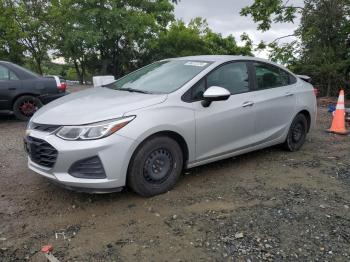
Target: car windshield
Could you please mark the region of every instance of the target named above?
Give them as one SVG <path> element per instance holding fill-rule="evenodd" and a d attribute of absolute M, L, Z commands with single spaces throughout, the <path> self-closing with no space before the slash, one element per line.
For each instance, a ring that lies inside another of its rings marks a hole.
<path fill-rule="evenodd" d="M 122 90 L 146 93 L 163 93 L 168 94 L 178 89 L 197 75 L 211 64 L 211 62 L 203 61 L 181 60 L 167 60 L 153 63 L 129 74 L 119 79 L 113 83 L 105 86 L 105 87 L 117 90 Z"/>

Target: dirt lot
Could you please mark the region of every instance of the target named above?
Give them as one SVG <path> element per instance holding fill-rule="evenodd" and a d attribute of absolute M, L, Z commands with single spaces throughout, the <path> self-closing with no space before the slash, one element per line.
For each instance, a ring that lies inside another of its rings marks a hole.
<path fill-rule="evenodd" d="M 350 261 L 350 137 L 337 136 L 323 132 L 330 122 L 330 116 L 321 108 L 317 129 L 313 130 L 301 151 L 294 153 L 285 152 L 278 147 L 271 148 L 186 171 L 174 190 L 166 194 L 147 199 L 126 191 L 114 194 L 92 195 L 71 192 L 56 186 L 27 169 L 26 158 L 22 145 L 25 123 L 16 121 L 12 117 L 0 116 L 0 261 L 45 261 L 39 251 L 42 246 L 50 243 L 55 247 L 54 255 L 62 261 L 228 261 L 279 261 L 283 260 L 296 261 Z"/>

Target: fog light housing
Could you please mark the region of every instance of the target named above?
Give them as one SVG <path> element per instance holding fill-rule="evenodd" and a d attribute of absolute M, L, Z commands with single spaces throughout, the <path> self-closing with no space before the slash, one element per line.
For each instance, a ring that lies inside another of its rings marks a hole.
<path fill-rule="evenodd" d="M 68 173 L 72 176 L 77 178 L 92 179 L 102 179 L 106 178 L 106 174 L 101 161 L 99 157 L 98 156 L 94 156 L 84 159 L 80 160 L 72 164 L 72 165 L 69 169 Z"/>

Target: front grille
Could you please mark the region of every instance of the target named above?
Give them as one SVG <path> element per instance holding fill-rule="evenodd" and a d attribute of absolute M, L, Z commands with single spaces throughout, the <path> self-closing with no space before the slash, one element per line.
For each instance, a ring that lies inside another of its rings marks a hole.
<path fill-rule="evenodd" d="M 61 126 L 57 125 L 51 125 L 43 124 L 31 123 L 30 126 L 31 124 L 30 128 L 33 130 L 35 130 L 45 132 L 49 132 L 49 133 L 53 132 L 59 128 Z"/>
<path fill-rule="evenodd" d="M 25 138 L 25 148 L 31 160 L 35 163 L 42 166 L 51 168 L 53 167 L 55 163 L 57 158 L 58 152 L 55 148 L 45 141 L 40 139 L 29 136 Z"/>
<path fill-rule="evenodd" d="M 101 179 L 106 178 L 105 170 L 104 169 L 101 161 L 99 157 L 98 156 L 94 156 L 94 157 L 87 158 L 76 162 L 71 166 L 68 172 L 71 175 L 78 178 L 93 179 Z"/>

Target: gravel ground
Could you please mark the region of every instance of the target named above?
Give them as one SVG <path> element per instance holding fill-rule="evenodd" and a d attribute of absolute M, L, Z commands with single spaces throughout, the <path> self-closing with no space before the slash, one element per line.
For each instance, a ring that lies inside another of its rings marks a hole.
<path fill-rule="evenodd" d="M 278 147 L 274 147 L 207 165 L 186 171 L 175 188 L 166 194 L 146 199 L 127 191 L 113 194 L 93 195 L 72 192 L 61 188 L 28 170 L 22 142 L 26 124 L 8 116 L 0 116 L 0 261 L 46 261 L 39 251 L 43 245 L 50 244 L 54 246 L 54 255 L 62 261 L 273 261 L 350 261 L 350 136 L 338 136 L 324 132 L 330 123 L 330 116 L 321 108 L 316 129 L 311 132 L 305 145 L 300 152 L 288 153 Z"/>

